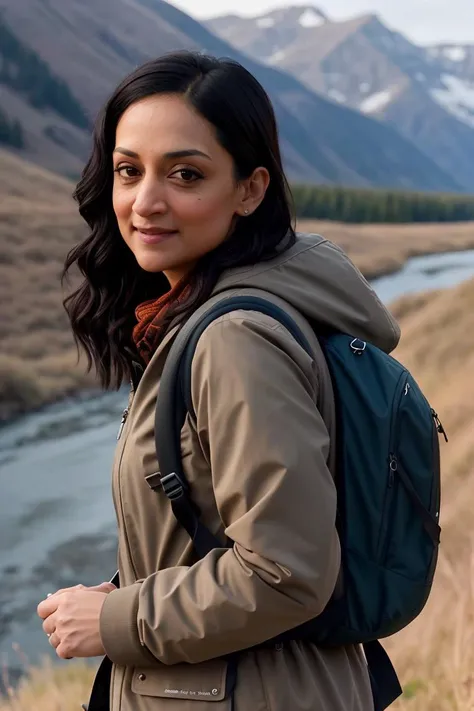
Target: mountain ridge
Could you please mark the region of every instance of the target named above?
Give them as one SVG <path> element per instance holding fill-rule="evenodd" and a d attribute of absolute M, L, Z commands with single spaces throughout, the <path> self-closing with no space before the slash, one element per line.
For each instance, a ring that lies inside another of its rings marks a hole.
<path fill-rule="evenodd" d="M 388 28 L 379 15 L 371 13 L 336 21 L 326 16 L 325 21 L 308 28 L 301 25 L 301 13 L 306 11 L 306 6 L 289 6 L 254 17 L 215 18 L 207 22 L 209 27 L 259 60 L 293 74 L 314 91 L 342 105 L 348 106 L 395 128 L 447 172 L 453 175 L 469 191 L 474 190 L 474 165 L 471 157 L 474 153 L 474 45 L 444 45 L 429 47 L 417 46 L 401 34 Z"/>
<path fill-rule="evenodd" d="M 191 49 L 234 58 L 243 63 L 262 83 L 272 98 L 278 118 L 285 163 L 290 179 L 295 181 L 367 186 L 376 185 L 399 188 L 458 192 L 463 189 L 460 182 L 391 128 L 378 121 L 363 116 L 349 107 L 340 106 L 313 92 L 293 76 L 274 67 L 269 67 L 249 58 L 209 31 L 206 27 L 163 0 L 85 0 L 81 4 L 70 0 L 11 0 L 0 0 L 2 19 L 23 44 L 31 48 L 67 87 L 80 103 L 90 121 L 118 82 L 138 64 L 152 57 L 174 49 Z M 47 112 L 39 112 L 5 87 L 0 85 L 0 107 L 15 106 L 15 117 L 28 116 L 27 142 L 31 152 L 26 157 L 57 170 L 60 154 L 65 158 L 67 175 L 74 173 L 83 162 L 90 140 L 88 132 L 73 126 L 58 116 L 51 117 Z M 32 144 L 44 145 L 47 140 L 49 150 L 33 149 Z"/>

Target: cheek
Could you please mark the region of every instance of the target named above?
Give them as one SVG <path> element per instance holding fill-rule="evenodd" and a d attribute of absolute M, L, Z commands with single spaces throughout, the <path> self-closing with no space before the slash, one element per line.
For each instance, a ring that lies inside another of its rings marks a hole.
<path fill-rule="evenodd" d="M 125 221 L 131 217 L 133 201 L 130 191 L 124 191 L 114 187 L 112 197 L 113 209 L 119 223 Z"/>
<path fill-rule="evenodd" d="M 235 211 L 234 202 L 234 193 L 230 191 L 215 191 L 209 194 L 193 196 L 183 200 L 177 211 L 181 220 L 189 226 L 198 228 L 206 224 L 209 229 L 213 226 L 217 229 L 230 225 Z"/>

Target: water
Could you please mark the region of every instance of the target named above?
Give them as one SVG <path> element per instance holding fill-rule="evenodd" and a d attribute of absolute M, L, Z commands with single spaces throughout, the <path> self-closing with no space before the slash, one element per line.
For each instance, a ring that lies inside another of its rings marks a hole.
<path fill-rule="evenodd" d="M 120 415 L 127 401 L 127 392 L 109 394 L 85 402 L 56 405 L 39 414 L 29 416 L 0 431 L 0 666 L 8 668 L 11 680 L 15 681 L 25 657 L 33 664 L 43 655 L 54 656 L 36 613 L 37 603 L 51 591 L 82 582 L 88 585 L 96 584 L 113 575 L 116 568 L 116 533 L 111 491 L 110 472 Z"/>
<path fill-rule="evenodd" d="M 127 392 L 119 392 L 84 401 L 56 405 L 39 414 L 30 415 L 0 431 L 0 665 L 8 667 L 12 681 L 20 673 L 25 657 L 33 664 L 43 655 L 55 656 L 42 630 L 36 611 L 37 604 L 48 592 L 81 582 L 87 585 L 96 584 L 112 576 L 116 568 L 116 534 L 111 492 L 110 472 L 121 413 L 126 404 Z M 450 287 L 474 275 L 474 251 L 414 258 L 399 273 L 372 282 L 381 299 L 387 303 L 404 294 L 427 289 Z"/>
<path fill-rule="evenodd" d="M 470 251 L 428 255 L 414 258 L 408 261 L 402 270 L 394 274 L 374 280 L 373 284 L 382 301 L 389 303 L 403 295 L 434 289 L 448 288 L 460 283 L 474 275 L 474 249 Z"/>

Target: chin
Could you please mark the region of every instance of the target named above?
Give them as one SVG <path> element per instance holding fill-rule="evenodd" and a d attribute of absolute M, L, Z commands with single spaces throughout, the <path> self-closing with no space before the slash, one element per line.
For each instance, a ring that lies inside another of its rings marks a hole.
<path fill-rule="evenodd" d="M 141 269 L 146 272 L 151 273 L 159 273 L 164 271 L 169 267 L 165 264 L 163 260 L 151 257 L 138 257 L 137 262 Z"/>
<path fill-rule="evenodd" d="M 170 255 L 165 255 L 161 252 L 157 250 L 143 249 L 133 250 L 136 261 L 142 270 L 151 273 L 155 273 L 162 272 L 170 267 L 170 262 L 172 263 L 176 260 L 170 259 Z"/>

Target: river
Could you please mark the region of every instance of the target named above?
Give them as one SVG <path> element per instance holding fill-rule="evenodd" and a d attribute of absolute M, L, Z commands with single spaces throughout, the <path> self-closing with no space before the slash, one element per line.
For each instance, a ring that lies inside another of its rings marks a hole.
<path fill-rule="evenodd" d="M 120 417 L 127 398 L 127 392 L 118 392 L 87 400 L 62 403 L 25 417 L 0 430 L 0 662 L 14 684 L 26 661 L 36 663 L 42 655 L 54 656 L 36 615 L 36 604 L 51 591 L 81 582 L 90 586 L 111 577 L 115 571 L 116 545 L 115 522 L 111 494 L 110 471 Z M 388 303 L 402 295 L 423 290 L 453 286 L 474 275 L 474 250 L 411 259 L 401 271 L 374 281 L 373 285 L 383 301 Z"/>

